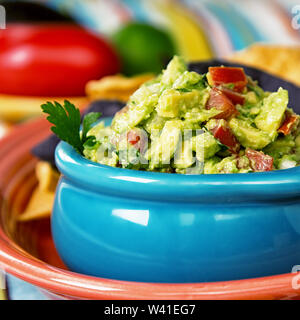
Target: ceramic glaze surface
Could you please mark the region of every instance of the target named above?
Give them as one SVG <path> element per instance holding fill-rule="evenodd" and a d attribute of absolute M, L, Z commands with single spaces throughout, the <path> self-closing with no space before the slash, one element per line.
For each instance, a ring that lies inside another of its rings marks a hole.
<path fill-rule="evenodd" d="M 289 272 L 300 260 L 300 168 L 296 168 L 265 173 L 214 175 L 186 175 L 145 172 L 109 167 L 88 161 L 75 152 L 68 144 L 61 142 L 56 151 L 56 163 L 63 176 L 58 186 L 52 219 L 52 232 L 55 244 L 62 259 L 71 270 L 82 273 L 114 279 L 153 282 L 195 282 L 231 280 L 271 275 Z"/>

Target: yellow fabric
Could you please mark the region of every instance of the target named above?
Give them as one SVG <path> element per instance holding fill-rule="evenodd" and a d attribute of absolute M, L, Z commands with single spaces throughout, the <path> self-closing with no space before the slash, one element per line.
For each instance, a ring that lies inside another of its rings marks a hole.
<path fill-rule="evenodd" d="M 177 44 L 179 48 L 180 54 L 188 61 L 204 60 L 211 59 L 213 55 L 210 45 L 203 31 L 192 15 L 183 7 L 179 4 L 174 2 L 170 3 L 163 2 L 157 1 L 156 4 L 157 8 L 164 14 L 168 21 L 168 25 Z"/>
<path fill-rule="evenodd" d="M 41 108 L 41 104 L 45 103 L 47 101 L 51 101 L 56 100 L 54 101 L 63 102 L 65 98 L 70 101 L 76 105 L 76 106 L 80 107 L 80 104 L 87 103 L 87 97 L 56 98 L 50 97 L 52 98 L 46 97 L 33 97 L 13 96 L 0 94 L 0 119 L 6 121 L 16 122 L 30 117 L 37 116 L 42 114 Z"/>

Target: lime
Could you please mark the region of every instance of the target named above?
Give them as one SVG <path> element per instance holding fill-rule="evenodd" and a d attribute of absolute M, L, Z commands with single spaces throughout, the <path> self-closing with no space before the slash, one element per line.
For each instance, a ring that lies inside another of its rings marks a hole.
<path fill-rule="evenodd" d="M 148 72 L 159 73 L 165 66 L 173 56 L 175 53 L 175 46 L 169 34 L 165 31 L 144 23 L 132 22 L 119 29 L 113 36 L 112 39 L 118 51 L 123 63 L 123 68 L 122 72 L 128 76 L 136 74 Z"/>

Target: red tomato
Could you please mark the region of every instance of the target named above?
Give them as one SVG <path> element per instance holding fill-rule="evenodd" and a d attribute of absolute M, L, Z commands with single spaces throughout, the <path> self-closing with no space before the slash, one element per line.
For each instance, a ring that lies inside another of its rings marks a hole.
<path fill-rule="evenodd" d="M 273 159 L 271 156 L 267 155 L 260 151 L 257 151 L 249 148 L 247 149 L 246 150 L 246 155 L 250 161 L 250 165 L 253 170 L 257 172 L 267 171 L 271 171 L 273 168 Z"/>
<path fill-rule="evenodd" d="M 288 135 L 291 131 L 295 124 L 297 124 L 299 117 L 296 115 L 291 113 L 287 113 L 286 111 L 286 116 L 284 121 L 282 125 L 278 130 L 278 132 L 285 134 L 283 135 Z"/>
<path fill-rule="evenodd" d="M 131 132 L 130 130 L 127 134 L 127 140 L 131 145 L 135 145 L 140 141 L 140 137 L 137 133 L 137 132 L 131 130 Z"/>
<path fill-rule="evenodd" d="M 230 128 L 225 120 L 218 120 L 217 125 L 209 131 L 214 135 L 214 137 L 217 139 L 224 145 L 228 147 L 230 152 L 234 153 L 238 153 L 239 149 L 240 149 L 240 145 L 232 132 Z"/>
<path fill-rule="evenodd" d="M 220 119 L 227 119 L 236 114 L 237 114 L 237 111 L 231 100 L 227 98 L 228 97 L 224 94 L 223 94 L 221 90 L 215 87 L 211 89 L 209 98 L 206 105 L 206 109 L 210 109 L 214 107 L 219 110 L 222 110 L 222 112 L 213 118 Z"/>
<path fill-rule="evenodd" d="M 120 69 L 119 61 L 113 49 L 102 39 L 82 28 L 78 26 L 69 24 L 8 24 L 7 29 L 0 30 L 0 92 L 6 94 L 38 96 L 80 96 L 85 94 L 85 85 L 89 80 L 98 79 L 106 75 L 117 73 Z"/>
<path fill-rule="evenodd" d="M 234 105 L 238 104 L 243 105 L 245 101 L 245 100 L 244 96 L 239 93 L 232 90 L 228 88 L 224 87 L 219 87 L 220 91 L 224 94 L 225 94 L 227 98 L 229 98 Z"/>
<path fill-rule="evenodd" d="M 209 67 L 209 72 L 211 80 L 213 85 L 217 86 L 227 84 L 234 84 L 234 91 L 242 92 L 245 87 L 247 83 L 247 79 L 245 74 L 243 68 L 233 67 Z"/>
<path fill-rule="evenodd" d="M 148 138 L 147 140 L 147 135 L 143 130 L 137 129 L 133 129 L 127 132 L 127 141 L 136 148 L 136 149 L 141 151 L 142 153 L 144 150 L 146 146 L 147 148 L 147 144 Z"/>

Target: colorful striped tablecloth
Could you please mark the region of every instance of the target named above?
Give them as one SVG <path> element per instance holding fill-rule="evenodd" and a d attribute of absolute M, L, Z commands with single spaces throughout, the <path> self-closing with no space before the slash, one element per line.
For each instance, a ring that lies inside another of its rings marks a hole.
<path fill-rule="evenodd" d="M 256 42 L 261 42 L 291 45 L 300 43 L 300 30 L 293 29 L 292 20 L 298 11 L 297 7 L 300 4 L 298 0 L 245 0 L 241 1 L 231 0 L 115 0 L 108 1 L 104 0 L 45 0 L 46 4 L 56 9 L 69 12 L 77 21 L 94 30 L 108 36 L 125 23 L 131 20 L 136 20 L 145 22 L 165 28 L 171 33 L 181 54 L 188 60 L 195 60 L 228 55 L 234 51 L 242 49 Z"/>

